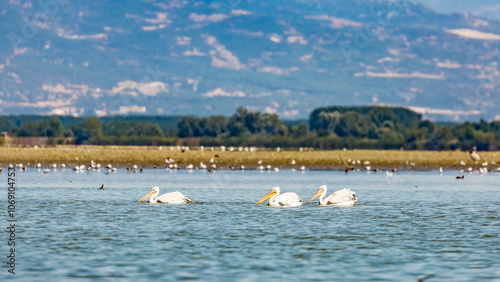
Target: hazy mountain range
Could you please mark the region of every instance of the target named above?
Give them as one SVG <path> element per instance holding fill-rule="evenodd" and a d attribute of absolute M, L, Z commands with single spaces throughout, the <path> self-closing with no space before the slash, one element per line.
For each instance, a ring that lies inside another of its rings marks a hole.
<path fill-rule="evenodd" d="M 107 1 L 59 0 L 36 1 L 7 0 L 0 3 L 0 37 L 3 43 L 0 47 L 0 115 L 29 113 L 46 114 L 110 115 L 135 113 L 157 115 L 231 115 L 239 105 L 264 112 L 275 112 L 285 119 L 306 118 L 315 107 L 334 105 L 396 105 L 409 107 L 435 120 L 500 119 L 500 75 L 498 66 L 500 55 L 500 21 L 495 21 L 494 0 L 471 5 L 472 1 L 441 1 L 437 4 L 421 0 L 426 3 L 351 0 L 347 1 L 255 1 L 249 0 L 191 1 L 175 0 Z M 451 14 L 437 13 L 434 8 L 442 12 L 462 12 Z"/>
<path fill-rule="evenodd" d="M 478 0 L 474 1 L 468 0 L 440 0 L 438 1 L 434 0 L 411 0 L 411 2 L 422 3 L 437 11 L 441 13 L 466 13 L 490 19 L 496 20 L 500 20 L 500 2 L 497 0 Z"/>

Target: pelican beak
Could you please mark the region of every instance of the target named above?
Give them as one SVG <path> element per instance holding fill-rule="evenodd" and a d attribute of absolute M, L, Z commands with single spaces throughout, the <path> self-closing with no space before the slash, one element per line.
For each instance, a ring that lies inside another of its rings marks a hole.
<path fill-rule="evenodd" d="M 260 204 L 277 194 L 275 191 L 271 191 L 269 192 L 256 203 L 255 206 L 259 205 Z"/>
<path fill-rule="evenodd" d="M 152 196 L 154 192 L 152 191 L 150 191 L 150 192 L 146 194 L 143 198 L 142 198 L 137 202 L 141 202 L 147 199 Z"/>
<path fill-rule="evenodd" d="M 320 195 L 321 195 L 322 191 L 320 190 L 319 190 L 306 202 L 309 203 L 313 200 Z"/>

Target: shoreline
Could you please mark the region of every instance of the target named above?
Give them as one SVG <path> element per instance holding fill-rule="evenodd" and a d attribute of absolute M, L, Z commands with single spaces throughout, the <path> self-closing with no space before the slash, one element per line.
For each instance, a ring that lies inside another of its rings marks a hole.
<path fill-rule="evenodd" d="M 165 168 L 168 164 L 164 161 L 168 158 L 172 158 L 180 170 L 191 164 L 196 169 L 202 161 L 209 168 L 211 158 L 218 169 L 230 169 L 239 170 L 242 165 L 248 170 L 254 170 L 261 165 L 265 168 L 269 165 L 272 170 L 276 167 L 280 169 L 299 169 L 302 165 L 307 170 L 346 170 L 346 164 L 355 170 L 415 170 L 420 171 L 440 169 L 453 170 L 466 170 L 470 168 L 475 171 L 484 166 L 493 172 L 500 168 L 500 151 L 480 152 L 481 160 L 477 163 L 472 161 L 468 152 L 458 151 L 411 151 L 389 150 L 306 150 L 302 151 L 285 149 L 280 151 L 260 149 L 253 152 L 237 151 L 220 151 L 219 146 L 213 150 L 191 150 L 183 152 L 169 147 L 135 146 L 59 146 L 42 148 L 26 147 L 0 147 L 0 167 L 5 167 L 11 164 L 22 164 L 27 167 L 32 167 L 39 162 L 44 169 L 55 163 L 58 166 L 63 163 L 69 168 L 79 165 L 89 166 L 90 162 L 100 163 L 103 170 L 108 163 L 117 168 L 126 168 L 134 165 L 145 168 Z"/>

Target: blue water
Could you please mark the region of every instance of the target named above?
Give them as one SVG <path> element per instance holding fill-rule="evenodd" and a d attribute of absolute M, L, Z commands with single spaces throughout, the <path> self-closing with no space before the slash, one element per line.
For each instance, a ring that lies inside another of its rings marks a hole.
<path fill-rule="evenodd" d="M 86 278 L 116 281 L 160 279 L 167 280 L 197 279 L 201 280 L 252 281 L 354 280 L 359 281 L 413 281 L 425 277 L 427 281 L 500 281 L 500 173 L 466 175 L 464 180 L 455 180 L 459 172 L 445 171 L 442 176 L 435 172 L 398 172 L 392 178 L 380 173 L 309 171 L 302 172 L 283 170 L 279 172 L 235 171 L 217 171 L 211 174 L 205 171 L 172 171 L 149 169 L 141 173 L 128 173 L 122 169 L 116 173 L 92 172 L 76 173 L 71 170 L 58 170 L 45 174 L 33 169 L 17 174 L 17 216 L 16 275 L 9 274 L 4 262 L 8 254 L 7 233 L 1 239 L 2 270 L 0 279 L 13 278 L 24 281 L 64 281 Z M 316 201 L 298 208 L 273 208 L 254 204 L 274 186 L 280 186 L 282 192 L 295 192 L 307 201 L 322 184 L 328 185 L 329 193 L 348 186 L 357 192 L 360 201 L 354 207 L 319 207 Z M 180 191 L 196 203 L 183 205 L 171 205 L 136 203 L 154 186 L 160 186 L 160 194 L 172 191 Z M 7 226 L 6 205 L 7 176 L 5 172 L 0 175 L 3 198 L 0 205 L 3 225 Z M 98 190 L 102 183 L 106 190 Z"/>

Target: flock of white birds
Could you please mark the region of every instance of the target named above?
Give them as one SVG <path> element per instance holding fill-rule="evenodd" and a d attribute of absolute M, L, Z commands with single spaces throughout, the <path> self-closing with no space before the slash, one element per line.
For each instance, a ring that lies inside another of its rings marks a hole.
<path fill-rule="evenodd" d="M 346 188 L 335 192 L 325 198 L 327 191 L 326 185 L 322 185 L 316 192 L 307 202 L 307 204 L 319 196 L 318 203 L 323 206 L 331 205 L 336 206 L 347 206 L 354 205 L 358 200 L 354 192 Z M 304 201 L 295 193 L 286 193 L 280 194 L 280 187 L 274 187 L 254 205 L 258 205 L 268 200 L 269 206 L 285 206 L 289 207 L 300 206 Z M 159 193 L 159 187 L 155 187 L 139 201 L 140 202 L 147 200 L 151 203 L 181 204 L 193 202 L 179 192 L 171 192 L 158 197 Z M 480 163 L 481 159 L 475 147 L 470 151 L 470 158 L 479 168 L 476 170 L 471 167 L 460 171 L 471 173 L 478 171 L 482 175 L 492 170 L 487 167 L 490 165 L 496 166 L 496 162 L 492 161 L 487 161 Z M 76 165 L 71 168 L 76 172 L 89 171 L 106 169 L 106 174 L 113 172 L 117 172 L 117 168 L 110 164 L 104 166 L 91 160 L 88 165 Z M 206 164 L 200 161 L 199 165 L 188 164 L 182 167 L 190 171 L 195 169 L 208 170 L 210 173 L 218 169 L 214 158 L 210 158 Z M 350 160 L 345 161 L 341 159 L 346 168 L 346 172 L 353 170 L 355 165 L 362 166 L 368 171 L 372 171 L 370 161 Z M 41 170 L 43 174 L 47 174 L 52 170 L 66 168 L 66 164 L 51 164 L 48 168 L 42 169 L 41 163 L 36 163 L 33 168 Z M 168 170 L 177 170 L 182 168 L 173 158 L 169 157 L 165 159 L 165 168 Z M 264 165 L 262 160 L 258 160 L 256 169 L 260 171 L 279 171 L 279 167 L 273 167 L 270 165 Z M 238 148 L 221 146 L 219 151 L 255 151 L 256 147 L 240 147 Z M 138 169 L 143 173 L 143 168 L 135 164 L 126 168 L 127 171 L 136 173 Z M 181 146 L 175 147 L 171 146 L 169 150 L 189 151 L 189 146 Z M 289 163 L 300 171 L 306 170 L 305 166 L 298 166 L 296 161 L 294 159 Z M 25 165 L 21 163 L 15 165 L 18 169 L 25 170 L 31 164 Z M 245 165 L 239 167 L 229 166 L 230 170 L 245 170 Z M 395 167 L 392 171 L 386 171 L 387 177 L 392 177 L 397 170 Z M 414 163 L 407 161 L 405 165 L 415 167 Z M 462 160 L 459 165 L 466 166 L 466 162 Z M 439 167 L 439 174 L 443 173 L 442 167 Z M 456 179 L 463 179 L 465 176 L 457 176 Z M 210 147 L 208 150 L 214 151 L 215 147 Z M 500 167 L 495 169 L 495 171 L 500 172 Z M 202 145 L 200 150 L 204 151 L 205 149 Z M 278 146 L 275 150 L 282 151 Z M 377 169 L 372 170 L 378 172 L 382 170 Z M 301 147 L 298 151 L 304 151 Z M 11 163 L 8 167 L 14 167 Z M 164 149 L 159 146 L 159 150 Z M 0 169 L 0 174 L 3 170 L 4 169 Z"/>

